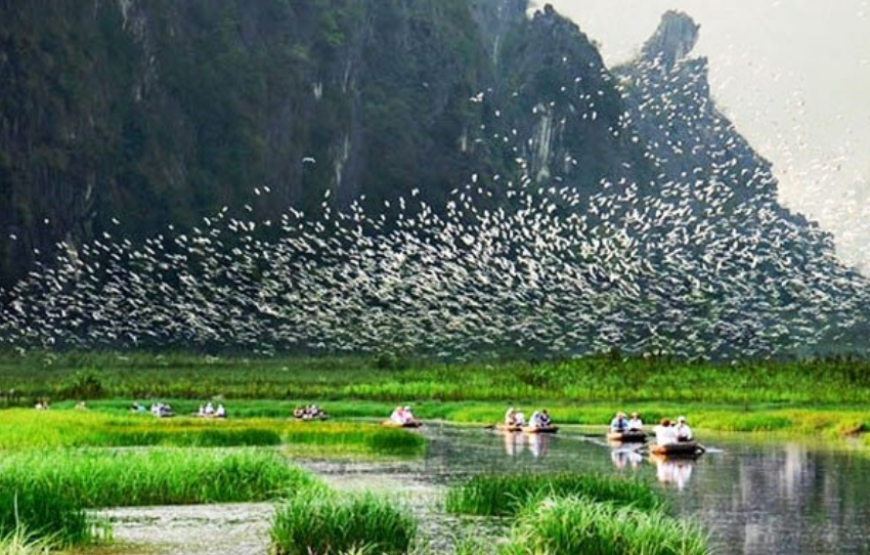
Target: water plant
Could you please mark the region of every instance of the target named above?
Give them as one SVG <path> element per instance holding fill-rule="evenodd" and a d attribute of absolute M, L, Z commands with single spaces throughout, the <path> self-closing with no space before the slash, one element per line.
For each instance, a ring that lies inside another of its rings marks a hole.
<path fill-rule="evenodd" d="M 642 510 L 652 510 L 664 508 L 665 500 L 647 485 L 638 481 L 615 477 L 587 474 L 562 473 L 558 474 L 484 475 L 476 476 L 464 484 L 452 487 L 448 492 L 445 502 L 446 510 L 451 513 L 485 516 L 513 516 L 529 503 L 549 497 L 571 495 L 583 495 L 587 499 L 602 502 L 611 502 L 621 505 L 629 505 Z"/>
<path fill-rule="evenodd" d="M 344 497 L 305 492 L 288 500 L 276 513 L 271 532 L 272 549 L 274 553 L 281 555 L 332 555 L 351 552 L 355 555 L 401 555 L 407 553 L 416 536 L 417 527 L 414 518 L 388 500 L 368 494 L 359 496 Z"/>
<path fill-rule="evenodd" d="M 97 450 L 57 450 L 9 454 L 0 459 L 0 536 L 13 533 L 22 525 L 36 537 L 64 546 L 89 542 L 99 531 L 85 509 L 108 507 L 247 501 L 260 501 L 288 495 L 304 490 L 318 491 L 322 486 L 306 472 L 288 465 L 282 457 L 273 451 L 253 450 L 150 449 L 117 451 Z"/>
<path fill-rule="evenodd" d="M 706 534 L 696 525 L 670 517 L 658 510 L 646 511 L 631 507 L 620 507 L 611 503 L 601 503 L 589 498 L 580 496 L 569 496 L 561 498 L 548 498 L 541 502 L 527 505 L 517 518 L 509 542 L 501 551 L 501 555 L 642 555 L 705 555 L 709 553 Z"/>

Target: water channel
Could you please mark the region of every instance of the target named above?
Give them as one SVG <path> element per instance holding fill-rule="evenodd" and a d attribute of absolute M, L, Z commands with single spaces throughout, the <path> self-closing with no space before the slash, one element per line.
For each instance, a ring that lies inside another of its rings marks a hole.
<path fill-rule="evenodd" d="M 440 500 L 447 486 L 475 474 L 486 472 L 543 472 L 565 470 L 631 475 L 647 481 L 670 498 L 678 514 L 700 521 L 711 534 L 713 550 L 718 554 L 846 554 L 870 553 L 870 457 L 841 445 L 834 446 L 802 440 L 763 440 L 732 435 L 702 435 L 708 452 L 696 461 L 654 461 L 630 447 L 614 448 L 592 433 L 566 430 L 552 437 L 496 433 L 478 429 L 431 425 L 422 431 L 431 442 L 425 458 L 398 462 L 346 461 L 298 461 L 337 489 L 366 490 L 400 494 L 423 518 L 422 533 L 434 538 L 453 522 L 440 511 Z M 115 539 L 129 547 L 125 554 L 265 554 L 272 509 L 269 504 L 232 505 L 117 509 L 105 513 L 114 524 Z"/>

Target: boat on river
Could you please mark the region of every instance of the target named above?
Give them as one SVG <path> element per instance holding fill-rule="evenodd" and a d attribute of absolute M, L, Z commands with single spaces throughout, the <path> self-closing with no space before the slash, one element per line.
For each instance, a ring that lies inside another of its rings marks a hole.
<path fill-rule="evenodd" d="M 608 441 L 623 443 L 641 443 L 646 441 L 647 435 L 644 431 L 633 430 L 635 431 L 614 432 L 610 432 L 605 435 Z"/>
<path fill-rule="evenodd" d="M 519 425 L 498 424 L 494 426 L 496 430 L 506 432 L 523 432 L 523 427 Z"/>
<path fill-rule="evenodd" d="M 416 420 L 403 423 L 400 424 L 389 419 L 382 421 L 382 426 L 397 428 L 418 428 L 422 426 L 424 422 Z"/>
<path fill-rule="evenodd" d="M 529 434 L 553 434 L 557 432 L 559 428 L 558 426 L 554 426 L 550 426 L 542 427 L 522 427 L 522 432 Z"/>
<path fill-rule="evenodd" d="M 650 454 L 675 458 L 679 457 L 688 458 L 696 458 L 703 454 L 705 450 L 701 445 L 694 441 L 683 441 L 681 442 L 671 443 L 663 445 L 653 444 L 649 446 Z"/>

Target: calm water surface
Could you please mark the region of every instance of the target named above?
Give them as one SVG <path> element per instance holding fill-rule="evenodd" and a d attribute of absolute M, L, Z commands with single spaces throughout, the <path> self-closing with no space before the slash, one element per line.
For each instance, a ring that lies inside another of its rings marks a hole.
<path fill-rule="evenodd" d="M 743 442 L 733 436 L 707 436 L 700 438 L 711 450 L 697 461 L 657 462 L 628 448 L 613 448 L 598 438 L 571 431 L 553 436 L 529 436 L 489 432 L 478 429 L 430 426 L 422 432 L 431 440 L 428 452 L 423 460 L 399 462 L 342 462 L 300 461 L 336 488 L 403 493 L 422 518 L 424 534 L 439 537 L 453 522 L 439 514 L 439 502 L 447 486 L 482 472 L 543 472 L 560 470 L 593 471 L 635 476 L 650 483 L 670 497 L 678 513 L 702 522 L 711 533 L 716 554 L 849 554 L 870 553 L 870 459 L 844 449 L 834 450 L 804 442 L 764 441 Z M 271 509 L 267 504 L 200 507 L 163 507 L 109 511 L 117 539 L 151 547 L 141 552 L 186 554 L 211 553 L 265 553 Z"/>

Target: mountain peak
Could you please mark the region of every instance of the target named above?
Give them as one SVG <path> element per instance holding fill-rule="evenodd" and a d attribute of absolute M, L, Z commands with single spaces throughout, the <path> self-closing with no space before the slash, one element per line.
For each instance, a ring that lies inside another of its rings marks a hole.
<path fill-rule="evenodd" d="M 662 15 L 660 24 L 654 34 L 644 45 L 642 49 L 642 58 L 650 62 L 657 62 L 667 69 L 671 68 L 678 62 L 682 60 L 691 52 L 698 40 L 700 27 L 690 16 L 682 12 L 671 10 Z"/>

